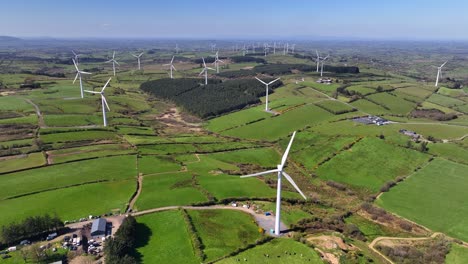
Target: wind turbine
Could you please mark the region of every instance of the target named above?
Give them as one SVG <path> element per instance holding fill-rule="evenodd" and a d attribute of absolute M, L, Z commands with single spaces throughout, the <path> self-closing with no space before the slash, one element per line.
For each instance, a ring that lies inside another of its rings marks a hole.
<path fill-rule="evenodd" d="M 242 49 L 243 55 L 244 57 L 246 53 L 246 46 L 245 43 Z"/>
<path fill-rule="evenodd" d="M 437 72 L 437 76 L 436 80 L 435 87 L 438 87 L 439 78 L 441 78 L 442 73 L 442 69 L 448 61 L 444 62 L 440 67 L 437 67 L 438 71 Z M 436 67 L 435 65 L 434 67 Z"/>
<path fill-rule="evenodd" d="M 176 54 L 178 54 L 180 49 L 179 48 L 177 42 L 175 48 Z"/>
<path fill-rule="evenodd" d="M 109 78 L 109 79 L 103 87 L 101 91 L 99 92 L 86 90 L 84 91 L 89 93 L 96 94 L 100 94 L 101 96 L 102 105 L 103 121 L 104 127 L 108 126 L 107 125 L 106 114 L 106 106 L 109 111 L 110 111 L 110 109 L 104 95 L 104 91 L 111 80 L 112 77 Z"/>
<path fill-rule="evenodd" d="M 209 84 L 208 83 L 208 78 L 207 73 L 208 75 L 208 70 L 214 70 L 213 68 L 207 67 L 205 61 L 203 57 L 202 58 L 204 67 L 202 71 L 201 71 L 199 75 L 202 75 L 204 72 L 205 80 L 205 85 Z"/>
<path fill-rule="evenodd" d="M 308 199 L 293 180 L 289 174 L 284 171 L 284 166 L 286 162 L 288 155 L 296 133 L 296 131 L 294 131 L 286 150 L 284 153 L 280 164 L 277 165 L 277 169 L 252 174 L 243 176 L 241 178 L 261 176 L 262 175 L 266 175 L 272 173 L 278 173 L 277 192 L 276 208 L 275 221 L 275 235 L 280 235 L 280 219 L 281 197 L 281 186 L 282 176 L 284 176 L 291 184 L 301 195 L 304 199 Z"/>
<path fill-rule="evenodd" d="M 266 57 L 269 51 L 269 45 L 266 43 L 264 46 L 264 56 Z"/>
<path fill-rule="evenodd" d="M 316 59 L 317 65 L 316 72 L 319 72 L 319 68 L 321 56 L 320 58 L 318 51 L 316 49 L 316 55 L 317 55 Z"/>
<path fill-rule="evenodd" d="M 143 52 L 137 55 L 133 54 L 131 54 L 131 55 L 136 58 L 137 58 L 138 62 L 138 70 L 141 70 L 140 63 L 140 57 L 145 53 Z"/>
<path fill-rule="evenodd" d="M 216 72 L 219 73 L 219 64 L 220 62 L 223 63 L 225 62 L 219 59 L 219 54 L 218 56 L 219 51 L 217 51 L 215 56 L 215 60 L 213 64 L 214 64 L 216 68 Z"/>
<path fill-rule="evenodd" d="M 73 62 L 77 73 L 73 82 L 73 85 L 79 76 L 80 88 L 81 94 L 81 98 L 84 98 L 82 82 L 82 74 L 91 74 L 91 73 L 79 70 L 78 66 L 75 60 L 73 58 L 72 60 Z"/>
<path fill-rule="evenodd" d="M 173 64 L 174 58 L 174 56 L 173 56 L 171 62 L 169 64 L 165 64 L 162 66 L 170 66 L 170 78 L 173 79 L 173 70 L 177 70 L 176 69 Z"/>
<path fill-rule="evenodd" d="M 113 68 L 113 73 L 114 77 L 116 75 L 115 68 L 115 64 L 120 65 L 115 59 L 115 50 L 113 53 L 112 59 L 111 59 L 105 62 L 108 63 L 112 62 Z"/>
<path fill-rule="evenodd" d="M 324 62 L 325 61 L 328 59 L 329 55 L 326 56 L 326 57 L 321 60 L 321 69 L 320 76 L 322 77 L 323 76 L 323 72 Z"/>
<path fill-rule="evenodd" d="M 279 78 L 278 78 L 268 83 L 267 83 L 256 77 L 255 77 L 257 80 L 266 85 L 266 102 L 265 111 L 269 111 L 268 104 L 269 89 L 269 85 L 270 85 L 279 80 L 281 79 Z"/>
<path fill-rule="evenodd" d="M 273 49 L 273 54 L 276 54 L 276 42 L 274 42 Z"/>
<path fill-rule="evenodd" d="M 77 66 L 79 64 L 78 59 L 80 55 L 80 54 L 75 53 L 75 52 L 73 49 L 72 52 L 74 55 L 74 59 L 76 63 Z"/>

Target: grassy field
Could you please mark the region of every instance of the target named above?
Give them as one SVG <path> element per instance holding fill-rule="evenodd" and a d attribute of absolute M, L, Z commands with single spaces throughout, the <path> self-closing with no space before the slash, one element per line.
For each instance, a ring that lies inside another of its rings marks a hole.
<path fill-rule="evenodd" d="M 348 105 L 335 100 L 327 100 L 316 103 L 316 105 L 321 107 L 333 114 L 339 114 L 347 112 L 354 111 L 354 108 Z"/>
<path fill-rule="evenodd" d="M 261 121 L 223 132 L 222 134 L 235 137 L 270 140 L 275 140 L 281 137 L 283 137 L 298 129 L 304 128 L 305 126 L 315 124 L 328 119 L 334 115 L 314 105 L 307 105 L 292 110 L 275 117 L 271 117 Z M 262 134 L 258 132 L 262 130 Z"/>
<path fill-rule="evenodd" d="M 40 152 L 38 153 L 33 153 L 26 155 L 22 155 L 13 157 L 10 159 L 3 159 L 5 160 L 0 159 L 0 173 L 4 173 L 13 171 L 18 170 L 41 166 L 45 164 L 46 163 L 44 155 Z"/>
<path fill-rule="evenodd" d="M 160 173 L 179 171 L 181 168 L 180 164 L 176 163 L 172 158 L 164 156 L 142 156 L 138 158 L 138 169 L 139 173 L 147 174 Z"/>
<path fill-rule="evenodd" d="M 86 140 L 95 141 L 109 139 L 115 139 L 116 136 L 114 132 L 110 131 L 90 130 L 86 131 L 69 132 L 61 133 L 56 133 L 50 134 L 40 135 L 40 139 L 45 143 L 57 143 L 75 141 L 82 141 Z"/>
<path fill-rule="evenodd" d="M 180 211 L 175 210 L 145 215 L 137 218 L 138 225 L 137 228 L 137 242 L 136 249 L 141 258 L 139 262 L 148 264 L 157 263 L 191 263 L 196 264 L 200 262 L 195 256 L 188 231 Z"/>
<path fill-rule="evenodd" d="M 263 167 L 274 167 L 279 162 L 280 158 L 279 153 L 272 148 L 259 148 L 257 149 L 253 149 L 239 150 L 233 151 L 208 154 L 205 156 L 224 162 L 233 164 L 257 164 Z"/>
<path fill-rule="evenodd" d="M 48 153 L 49 160 L 54 164 L 68 162 L 76 160 L 93 158 L 111 156 L 124 155 L 135 154 L 136 150 L 132 149 L 129 145 L 117 144 L 102 144 L 98 145 L 91 145 L 82 147 L 68 148 L 50 151 Z"/>
<path fill-rule="evenodd" d="M 106 180 L 119 180 L 132 178 L 137 176 L 135 164 L 136 156 L 117 156 L 115 157 L 101 158 L 77 162 L 55 165 L 19 172 L 1 175 L 0 186 L 3 190 L 0 195 L 0 199 L 4 199 L 16 195 L 21 195 L 79 184 L 90 182 Z"/>
<path fill-rule="evenodd" d="M 412 150 L 394 146 L 378 138 L 365 138 L 351 148 L 342 152 L 318 168 L 316 172 L 321 178 L 349 184 L 349 185 L 366 189 L 372 192 L 377 192 L 384 183 L 397 177 L 411 174 L 416 167 L 421 165 L 429 159 L 428 155 Z"/>
<path fill-rule="evenodd" d="M 194 188 L 191 173 L 170 173 L 145 177 L 143 181 L 142 191 L 136 204 L 137 209 L 140 210 L 167 206 L 184 205 L 188 205 L 194 203 L 207 201 L 207 198 L 198 190 Z"/>
<path fill-rule="evenodd" d="M 47 213 L 52 215 L 57 214 L 63 221 L 77 219 L 91 215 L 101 215 L 109 212 L 114 209 L 124 211 L 129 198 L 136 189 L 136 185 L 135 181 L 119 181 L 117 182 L 90 184 L 44 192 L 13 199 L 0 201 L 0 209 L 2 213 L 0 220 L 0 226 L 7 224 L 13 221 L 21 220 L 29 216 L 41 215 Z"/>
<path fill-rule="evenodd" d="M 366 97 L 368 99 L 376 103 L 385 108 L 386 106 L 392 113 L 397 114 L 406 114 L 413 110 L 416 105 L 416 104 L 408 101 L 396 96 L 392 95 L 388 93 L 379 93 L 377 94 L 373 94 Z"/>
<path fill-rule="evenodd" d="M 202 242 L 205 247 L 204 252 L 206 255 L 206 260 L 210 261 L 226 255 L 235 250 L 255 242 L 262 235 L 258 232 L 258 228 L 252 216 L 242 212 L 229 210 L 190 210 L 188 212 L 198 235 L 200 236 Z"/>
<path fill-rule="evenodd" d="M 421 224 L 435 231 L 443 232 L 449 235 L 463 240 L 468 242 L 468 209 L 465 205 L 467 197 L 466 190 L 468 187 L 468 166 L 459 164 L 442 159 L 436 159 L 428 165 L 410 177 L 402 183 L 391 189 L 389 193 L 384 193 L 376 202 L 378 205 L 409 219 Z"/>
<path fill-rule="evenodd" d="M 449 253 L 446 257 L 445 262 L 447 264 L 464 264 L 468 258 L 468 248 L 465 247 L 457 244 L 452 244 L 451 249 Z"/>
<path fill-rule="evenodd" d="M 324 263 L 316 252 L 308 246 L 290 239 L 282 238 L 277 238 L 269 242 L 260 246 L 250 249 L 235 256 L 216 262 L 218 264 L 224 264 L 239 263 L 239 260 L 243 262 L 245 258 L 248 263 L 276 263 L 293 264 L 314 263 L 312 264 Z M 264 256 L 268 253 L 268 257 Z"/>

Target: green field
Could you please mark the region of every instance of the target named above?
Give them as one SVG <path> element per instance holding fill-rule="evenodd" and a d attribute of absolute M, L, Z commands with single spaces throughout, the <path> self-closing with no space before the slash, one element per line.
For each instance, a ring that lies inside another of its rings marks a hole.
<path fill-rule="evenodd" d="M 228 210 L 190 210 L 188 212 L 196 231 L 200 238 L 202 243 L 205 247 L 204 251 L 207 261 L 215 260 L 220 257 L 224 256 L 237 249 L 253 243 L 261 237 L 253 217 L 243 212 Z"/>
<path fill-rule="evenodd" d="M 316 172 L 323 179 L 345 183 L 355 187 L 363 188 L 371 192 L 377 192 L 384 183 L 397 177 L 411 174 L 416 167 L 421 165 L 429 159 L 428 155 L 415 151 L 391 145 L 382 140 L 375 138 L 365 138 L 348 150 L 345 150 L 318 168 Z"/>
<path fill-rule="evenodd" d="M 0 173 L 4 173 L 19 170 L 35 167 L 41 166 L 46 164 L 45 158 L 43 154 L 41 153 L 32 153 L 27 155 L 15 156 L 10 159 L 3 159 L 5 160 L 0 159 Z"/>
<path fill-rule="evenodd" d="M 138 225 L 137 228 L 137 241 L 136 250 L 141 256 L 140 262 L 149 264 L 156 263 L 191 263 L 196 264 L 200 262 L 195 256 L 188 231 L 180 211 L 169 211 L 145 215 L 137 218 Z"/>
<path fill-rule="evenodd" d="M 91 182 L 107 180 L 111 181 L 116 180 L 128 179 L 136 176 L 135 160 L 135 156 L 118 156 L 112 157 L 96 159 L 50 166 L 20 172 L 5 174 L 0 176 L 0 186 L 3 190 L 0 195 L 0 199 L 4 199 L 9 197 L 54 189 L 63 187 Z"/>
<path fill-rule="evenodd" d="M 299 242 L 290 239 L 282 238 L 277 238 L 267 243 L 248 250 L 237 255 L 220 261 L 215 263 L 224 264 L 239 263 L 239 261 L 244 262 L 244 258 L 249 263 L 276 263 L 293 264 L 314 263 L 312 264 L 324 263 L 321 259 L 317 252 L 316 252 L 311 248 Z M 268 253 L 268 257 L 264 255 Z"/>
<path fill-rule="evenodd" d="M 207 198 L 198 190 L 192 185 L 192 174 L 184 172 L 186 173 L 172 173 L 150 176 L 144 177 L 142 189 L 143 190 L 138 199 L 136 205 L 137 209 L 141 210 L 167 206 L 184 205 L 189 205 L 194 203 L 207 201 Z"/>
<path fill-rule="evenodd" d="M 325 100 L 323 101 L 317 102 L 316 105 L 328 111 L 333 114 L 340 114 L 353 111 L 356 109 L 352 107 L 339 101 L 333 100 Z"/>
<path fill-rule="evenodd" d="M 396 96 L 392 95 L 388 93 L 380 93 L 376 94 L 373 94 L 366 97 L 369 100 L 376 103 L 385 108 L 385 107 L 389 109 L 392 113 L 397 114 L 406 114 L 413 110 L 416 105 L 415 103 L 408 101 Z"/>
<path fill-rule="evenodd" d="M 401 183 L 391 189 L 389 193 L 385 193 L 375 202 L 386 209 L 423 225 L 435 231 L 443 232 L 449 235 L 463 240 L 468 242 L 468 209 L 465 204 L 468 197 L 466 191 L 468 187 L 468 166 L 441 159 L 436 159 L 428 165 Z"/>
<path fill-rule="evenodd" d="M 138 159 L 138 169 L 139 173 L 147 174 L 160 173 L 179 171 L 182 167 L 176 162 L 172 158 L 164 156 L 143 156 Z"/>
<path fill-rule="evenodd" d="M 29 216 L 43 215 L 44 213 L 57 214 L 62 220 L 76 220 L 83 217 L 85 218 L 91 215 L 101 215 L 115 209 L 121 212 L 124 211 L 130 197 L 137 187 L 135 181 L 120 181 L 118 182 L 90 184 L 44 192 L 13 199 L 0 201 L 0 209 L 2 213 L 0 220 L 0 226 L 16 221 L 21 220 Z"/>
<path fill-rule="evenodd" d="M 451 249 L 449 253 L 446 257 L 445 262 L 447 264 L 464 264 L 468 258 L 468 248 L 457 244 L 452 244 Z"/>

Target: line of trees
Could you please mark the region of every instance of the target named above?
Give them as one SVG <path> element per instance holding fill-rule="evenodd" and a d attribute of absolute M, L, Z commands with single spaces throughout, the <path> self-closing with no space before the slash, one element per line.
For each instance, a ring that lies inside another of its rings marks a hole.
<path fill-rule="evenodd" d="M 32 216 L 25 219 L 19 223 L 12 223 L 8 225 L 2 226 L 0 233 L 0 238 L 2 243 L 7 245 L 15 243 L 25 239 L 40 235 L 49 232 L 54 231 L 58 231 L 64 227 L 63 221 L 57 216 L 51 216 L 47 214 L 41 216 Z"/>
<path fill-rule="evenodd" d="M 106 240 L 104 248 L 105 258 L 107 264 L 135 264 L 139 262 L 133 257 L 134 253 L 134 249 L 136 244 L 136 240 L 137 224 L 136 219 L 130 215 L 124 219 L 120 227 L 117 231 L 114 236 Z"/>
<path fill-rule="evenodd" d="M 251 104 L 255 104 L 260 102 L 259 97 L 265 95 L 266 91 L 264 85 L 254 79 L 248 79 L 228 80 L 224 81 L 218 80 L 210 80 L 208 85 L 204 85 L 201 79 L 161 79 L 143 83 L 140 87 L 143 91 L 150 93 L 157 97 L 169 100 L 184 108 L 186 110 L 202 118 L 208 118 L 217 116 L 223 113 L 241 109 Z M 270 93 L 276 88 L 282 85 L 282 82 L 277 82 L 270 86 Z"/>
<path fill-rule="evenodd" d="M 233 56 L 229 58 L 231 59 L 231 61 L 235 63 L 239 63 L 252 62 L 266 64 L 266 62 L 263 58 L 259 58 L 250 56 Z"/>
<path fill-rule="evenodd" d="M 258 73 L 263 74 L 277 75 L 284 74 L 288 74 L 292 72 L 292 70 L 298 70 L 304 72 L 311 72 L 316 70 L 316 65 L 298 64 L 267 64 L 265 65 L 259 65 L 254 67 L 253 70 Z M 347 73 L 356 74 L 360 72 L 358 67 L 354 66 L 338 66 L 324 65 L 324 71 L 329 72 L 342 74 L 343 73 Z"/>

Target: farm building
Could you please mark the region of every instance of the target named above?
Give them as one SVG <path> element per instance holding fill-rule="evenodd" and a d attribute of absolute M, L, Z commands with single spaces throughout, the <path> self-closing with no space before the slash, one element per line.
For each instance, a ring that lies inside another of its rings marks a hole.
<path fill-rule="evenodd" d="M 106 231 L 107 221 L 103 218 L 99 218 L 95 220 L 94 220 L 92 224 L 91 231 L 91 236 L 93 237 L 104 236 L 106 235 Z"/>

